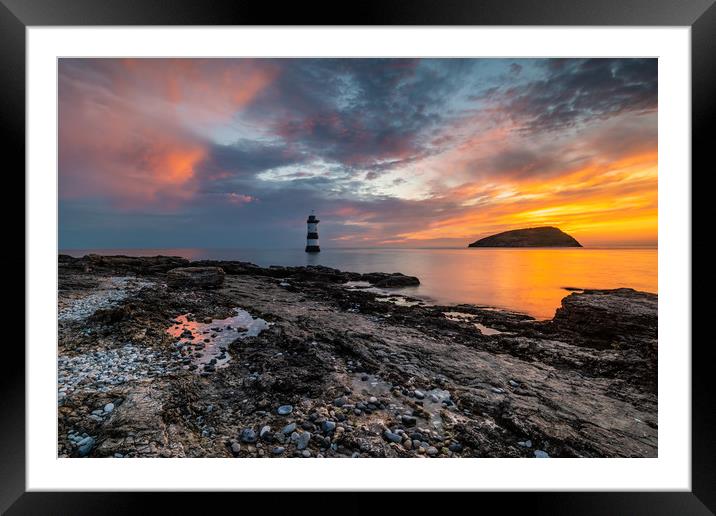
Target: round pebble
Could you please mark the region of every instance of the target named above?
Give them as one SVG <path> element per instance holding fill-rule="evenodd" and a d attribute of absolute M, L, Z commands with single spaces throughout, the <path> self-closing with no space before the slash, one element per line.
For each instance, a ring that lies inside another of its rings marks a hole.
<path fill-rule="evenodd" d="M 278 406 L 277 412 L 278 414 L 283 416 L 291 414 L 293 411 L 293 406 L 291 405 L 284 405 L 279 407 Z"/>

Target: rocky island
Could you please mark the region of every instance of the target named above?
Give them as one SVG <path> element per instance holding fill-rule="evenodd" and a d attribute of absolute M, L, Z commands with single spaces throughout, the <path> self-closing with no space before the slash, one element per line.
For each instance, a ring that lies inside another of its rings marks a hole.
<path fill-rule="evenodd" d="M 396 273 L 359 274 L 323 267 L 262 267 L 239 261 L 189 261 L 178 257 L 59 256 L 58 456 L 67 457 L 657 457 L 657 295 L 627 289 L 575 291 L 566 295 L 552 320 L 538 321 L 522 314 L 475 305 L 439 306 L 393 293 L 391 287 L 418 284 L 419 279 Z"/>
<path fill-rule="evenodd" d="M 486 237 L 469 244 L 468 247 L 582 247 L 580 243 L 574 238 L 555 227 L 545 226 L 507 231 Z"/>

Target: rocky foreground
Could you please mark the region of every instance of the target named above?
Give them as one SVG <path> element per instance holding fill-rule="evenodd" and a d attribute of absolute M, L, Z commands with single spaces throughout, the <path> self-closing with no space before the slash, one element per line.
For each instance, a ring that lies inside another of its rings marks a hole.
<path fill-rule="evenodd" d="M 323 267 L 262 267 L 240 262 L 194 262 L 172 257 L 139 258 L 59 255 L 58 456 L 79 457 L 657 457 L 657 296 L 628 289 L 574 292 L 566 296 L 552 321 L 537 321 L 525 315 L 474 305 L 436 306 L 389 292 L 392 287 L 419 284 L 418 279 L 398 274 L 356 274 Z"/>

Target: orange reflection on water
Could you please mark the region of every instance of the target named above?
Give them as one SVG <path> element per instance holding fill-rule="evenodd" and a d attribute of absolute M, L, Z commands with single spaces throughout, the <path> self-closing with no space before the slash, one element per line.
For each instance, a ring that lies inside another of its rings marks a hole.
<path fill-rule="evenodd" d="M 408 261 L 422 261 L 409 269 L 421 279 L 421 285 L 413 294 L 428 296 L 442 303 L 468 303 L 489 305 L 527 313 L 539 319 L 552 318 L 562 299 L 570 293 L 564 287 L 584 289 L 594 288 L 605 289 L 627 287 L 657 293 L 657 249 L 486 249 L 426 250 L 425 256 L 420 250 L 412 250 Z"/>

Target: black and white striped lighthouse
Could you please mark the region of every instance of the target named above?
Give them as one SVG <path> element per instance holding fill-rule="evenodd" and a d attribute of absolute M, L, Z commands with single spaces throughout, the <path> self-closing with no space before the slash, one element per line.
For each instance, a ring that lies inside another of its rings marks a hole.
<path fill-rule="evenodd" d="M 307 243 L 305 251 L 309 253 L 313 253 L 320 252 L 318 232 L 317 231 L 317 224 L 320 222 L 315 216 L 312 211 L 307 220 Z"/>

